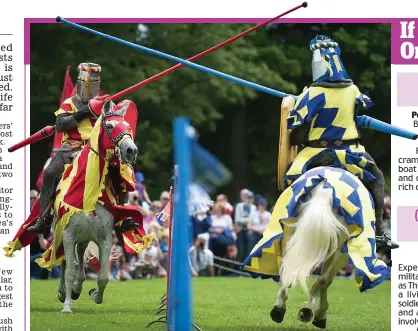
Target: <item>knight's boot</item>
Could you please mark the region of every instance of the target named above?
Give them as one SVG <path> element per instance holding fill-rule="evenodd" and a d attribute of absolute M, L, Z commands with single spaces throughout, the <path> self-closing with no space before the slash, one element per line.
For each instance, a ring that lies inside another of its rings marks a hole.
<path fill-rule="evenodd" d="M 376 247 L 379 248 L 384 248 L 386 247 L 390 249 L 394 249 L 399 248 L 399 245 L 395 242 L 381 229 L 381 224 L 379 227 L 376 222 Z"/>
<path fill-rule="evenodd" d="M 132 219 L 126 219 L 122 221 L 122 222 L 119 226 L 115 227 L 115 232 L 122 233 L 136 229 L 139 225 Z"/>
<path fill-rule="evenodd" d="M 30 226 L 27 230 L 27 231 L 32 232 L 34 232 L 38 234 L 43 234 L 50 230 L 53 220 L 53 214 L 52 214 L 50 209 L 48 209 L 46 213 L 40 215 L 42 215 L 37 220 L 34 225 Z"/>
<path fill-rule="evenodd" d="M 31 226 L 27 228 L 27 231 L 32 232 L 34 232 L 38 234 L 43 234 L 48 230 L 49 230 L 51 225 L 52 225 L 54 215 L 53 214 L 51 209 L 53 203 L 50 201 L 44 201 L 40 195 L 40 215 L 36 222 Z"/>

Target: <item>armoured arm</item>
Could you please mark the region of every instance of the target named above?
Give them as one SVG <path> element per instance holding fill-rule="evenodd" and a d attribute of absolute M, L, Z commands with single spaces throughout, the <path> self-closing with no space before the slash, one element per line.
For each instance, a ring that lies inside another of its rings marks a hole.
<path fill-rule="evenodd" d="M 88 105 L 80 104 L 77 111 L 73 113 L 62 113 L 57 116 L 56 123 L 55 127 L 57 132 L 66 132 L 74 129 L 77 128 L 79 122 L 86 118 L 93 117 L 93 115 L 90 111 L 88 107 Z"/>
<path fill-rule="evenodd" d="M 73 115 L 69 114 L 62 114 L 58 116 L 57 117 L 55 127 L 57 132 L 67 132 L 73 129 L 77 128 L 78 123 L 75 119 Z"/>

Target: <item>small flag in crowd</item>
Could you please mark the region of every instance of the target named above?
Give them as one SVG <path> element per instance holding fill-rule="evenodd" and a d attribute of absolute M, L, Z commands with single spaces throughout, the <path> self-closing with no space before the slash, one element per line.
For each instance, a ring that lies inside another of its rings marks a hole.
<path fill-rule="evenodd" d="M 70 76 L 70 66 L 67 66 L 67 68 L 64 80 L 64 84 L 60 100 L 59 107 L 67 99 L 76 94 L 76 87 L 73 83 Z M 60 148 L 62 141 L 63 133 L 55 132 L 53 144 L 51 152 L 50 157 L 46 162 L 41 172 L 38 177 L 36 184 L 39 190 L 41 189 L 43 176 L 44 171 L 49 164 L 51 160 L 54 155 L 54 150 Z"/>
<path fill-rule="evenodd" d="M 170 198 L 169 202 L 165 205 L 162 211 L 156 214 L 157 218 L 157 222 L 161 225 L 165 222 L 169 221 L 171 216 L 172 204 L 172 189 L 170 189 Z"/>

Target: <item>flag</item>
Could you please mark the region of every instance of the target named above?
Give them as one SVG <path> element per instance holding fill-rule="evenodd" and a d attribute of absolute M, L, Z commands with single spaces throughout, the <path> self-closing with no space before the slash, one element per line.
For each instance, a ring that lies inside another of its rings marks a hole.
<path fill-rule="evenodd" d="M 64 80 L 64 84 L 60 100 L 59 102 L 59 106 L 67 99 L 72 96 L 76 94 L 76 87 L 73 83 L 70 76 L 70 66 L 67 66 L 67 68 Z M 46 162 L 41 172 L 38 177 L 36 184 L 37 188 L 40 190 L 42 185 L 43 173 L 46 168 L 49 164 L 51 160 L 54 155 L 54 150 L 60 148 L 62 140 L 63 133 L 55 132 L 54 140 L 51 152 L 50 157 Z"/>
<path fill-rule="evenodd" d="M 213 202 L 209 196 L 216 188 L 226 184 L 232 179 L 232 175 L 228 169 L 213 155 L 208 151 L 199 145 L 195 137 L 191 141 L 191 157 L 192 179 L 189 188 L 190 195 L 189 199 L 189 213 L 192 217 L 199 213 L 207 212 L 213 204 Z"/>
<path fill-rule="evenodd" d="M 195 139 L 192 139 L 191 145 L 192 182 L 200 187 L 209 194 L 213 192 L 216 188 L 226 184 L 232 179 L 232 175 L 228 169 L 213 155 L 208 151 L 199 145 Z"/>

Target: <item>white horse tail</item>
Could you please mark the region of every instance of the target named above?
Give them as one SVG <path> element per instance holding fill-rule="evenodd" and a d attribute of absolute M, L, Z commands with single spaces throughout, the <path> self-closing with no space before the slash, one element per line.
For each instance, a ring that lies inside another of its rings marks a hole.
<path fill-rule="evenodd" d="M 339 247 L 341 238 L 348 233 L 344 219 L 333 211 L 332 206 L 333 190 L 330 188 L 324 188 L 321 182 L 312 192 L 311 198 L 300 208 L 297 222 L 291 225 L 296 227 L 293 235 L 288 242 L 286 248 L 285 255 L 282 260 L 280 271 L 281 286 L 287 288 L 295 286 L 298 281 L 307 294 L 308 292 L 306 280 L 317 266 L 335 253 Z"/>

